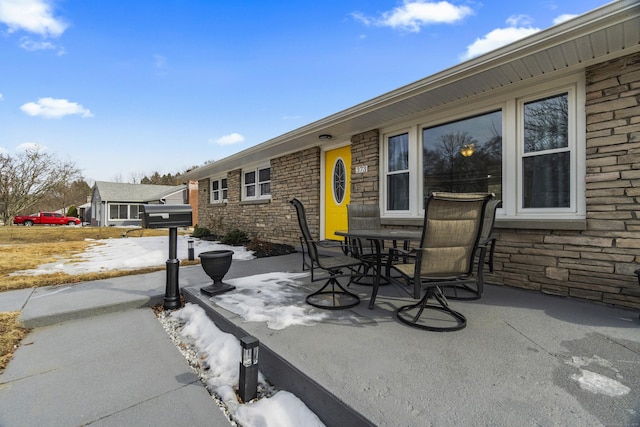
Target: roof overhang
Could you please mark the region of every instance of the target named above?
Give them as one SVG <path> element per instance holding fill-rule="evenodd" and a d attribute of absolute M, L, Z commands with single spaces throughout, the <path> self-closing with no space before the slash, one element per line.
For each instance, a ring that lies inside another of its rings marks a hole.
<path fill-rule="evenodd" d="M 619 0 L 580 16 L 430 76 L 274 138 L 225 158 L 195 169 L 182 175 L 183 180 L 197 180 L 242 167 L 247 164 L 322 145 L 318 137 L 322 134 L 331 134 L 333 141 L 349 141 L 352 135 L 402 122 L 417 114 L 455 102 L 510 86 L 528 80 L 582 70 L 591 65 L 640 51 L 640 4 L 635 0 Z"/>

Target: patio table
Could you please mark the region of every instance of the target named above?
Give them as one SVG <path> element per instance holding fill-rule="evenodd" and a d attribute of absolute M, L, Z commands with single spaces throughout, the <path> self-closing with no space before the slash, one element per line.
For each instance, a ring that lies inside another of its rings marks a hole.
<path fill-rule="evenodd" d="M 381 279 L 383 266 L 382 265 L 382 242 L 389 240 L 420 241 L 422 236 L 422 231 L 418 230 L 398 229 L 378 229 L 374 230 L 341 230 L 335 231 L 336 235 L 353 239 L 362 239 L 372 241 L 375 254 L 375 263 L 372 265 L 375 271 L 371 296 L 368 307 L 369 309 L 373 309 L 375 304 L 375 299 L 377 295 Z"/>

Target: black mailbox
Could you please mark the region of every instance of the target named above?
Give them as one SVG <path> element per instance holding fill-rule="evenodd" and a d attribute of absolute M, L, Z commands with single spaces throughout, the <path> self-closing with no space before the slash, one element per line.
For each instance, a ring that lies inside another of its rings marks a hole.
<path fill-rule="evenodd" d="M 161 228 L 184 227 L 190 227 L 192 224 L 192 209 L 190 205 L 178 204 L 174 205 L 164 204 L 143 205 L 142 228 Z"/>

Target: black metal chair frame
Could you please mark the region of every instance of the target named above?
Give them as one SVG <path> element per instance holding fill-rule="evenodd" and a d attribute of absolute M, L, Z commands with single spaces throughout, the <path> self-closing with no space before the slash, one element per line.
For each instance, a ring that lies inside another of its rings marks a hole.
<path fill-rule="evenodd" d="M 399 307 L 396 311 L 398 320 L 410 326 L 431 331 L 453 331 L 460 330 L 466 327 L 466 316 L 452 309 L 442 291 L 442 287 L 456 286 L 474 283 L 483 280 L 481 269 L 478 277 L 473 277 L 474 261 L 476 253 L 478 249 L 486 205 L 491 195 L 477 197 L 482 201 L 482 208 L 480 212 L 479 223 L 475 232 L 475 243 L 468 259 L 466 270 L 463 274 L 443 277 L 425 277 L 420 275 L 423 250 L 417 250 L 413 267 L 414 275 L 409 275 L 398 269 L 398 264 L 395 267 L 408 284 L 413 285 L 413 297 L 420 300 L 416 303 Z M 419 323 L 421 317 L 427 310 L 434 310 L 444 313 L 456 322 L 454 326 L 433 326 Z M 424 248 L 426 234 L 430 232 L 427 226 L 429 218 L 429 206 L 437 196 L 431 195 L 425 203 L 425 214 L 422 239 L 419 247 Z M 448 199 L 460 203 L 471 202 L 478 202 L 478 200 L 466 199 Z M 423 288 L 426 288 L 424 296 L 420 298 Z M 392 278 L 393 283 L 398 283 L 398 278 Z M 431 305 L 428 300 L 436 300 Z M 439 199 L 446 199 L 444 196 Z M 389 267 L 394 268 L 393 264 Z"/>
<path fill-rule="evenodd" d="M 348 291 L 342 286 L 338 280 L 339 277 L 347 277 L 351 278 L 355 271 L 363 266 L 363 261 L 359 259 L 346 255 L 341 255 L 320 257 L 318 249 L 318 242 L 312 238 L 308 225 L 304 206 L 298 199 L 294 198 L 290 202 L 296 209 L 298 221 L 304 242 L 310 262 L 311 269 L 316 268 L 322 269 L 328 273 L 329 277 L 325 284 L 317 291 L 307 296 L 305 300 L 309 304 L 318 308 L 333 310 L 350 308 L 359 304 L 360 298 L 356 295 Z M 312 277 L 312 282 L 320 279 L 316 279 Z"/>

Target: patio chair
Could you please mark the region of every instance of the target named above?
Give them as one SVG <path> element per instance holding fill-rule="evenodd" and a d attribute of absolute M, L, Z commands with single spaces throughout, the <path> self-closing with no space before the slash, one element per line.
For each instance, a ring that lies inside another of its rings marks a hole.
<path fill-rule="evenodd" d="M 466 325 L 466 319 L 464 315 L 452 309 L 442 291 L 442 287 L 457 286 L 462 283 L 475 283 L 482 278 L 473 276 L 474 260 L 478 247 L 486 205 L 491 196 L 479 194 L 472 197 L 450 197 L 433 194 L 426 200 L 424 222 L 420 247 L 415 250 L 415 264 L 394 264 L 389 267 L 400 274 L 399 278 L 394 278 L 394 282 L 401 281 L 413 287 L 413 298 L 420 299 L 418 303 L 402 306 L 397 309 L 396 313 L 399 320 L 410 326 L 432 331 L 453 331 L 463 329 Z M 423 288 L 424 294 L 421 299 Z"/>
<path fill-rule="evenodd" d="M 310 261 L 315 267 L 323 270 L 328 273 L 329 277 L 325 284 L 317 291 L 307 296 L 305 300 L 309 304 L 315 307 L 325 309 L 344 309 L 353 307 L 359 304 L 360 300 L 358 296 L 349 292 L 342 286 L 338 280 L 339 277 L 351 277 L 353 273 L 363 266 L 363 261 L 354 257 L 346 255 L 340 255 L 320 257 L 318 250 L 317 241 L 312 238 L 308 225 L 304 206 L 298 199 L 294 198 L 289 202 L 295 207 L 300 228 Z"/>
<path fill-rule="evenodd" d="M 497 239 L 493 233 L 497 208 L 502 207 L 502 200 L 496 199 L 494 193 L 454 193 L 436 192 L 435 194 L 441 196 L 459 198 L 464 198 L 490 195 L 491 197 L 485 206 L 484 217 L 478 246 L 477 259 L 477 274 L 480 279 L 475 283 L 464 283 L 448 287 L 443 290 L 447 298 L 453 300 L 473 300 L 481 298 L 484 292 L 484 266 L 488 266 L 491 273 L 494 273 L 494 257 L 495 247 Z"/>
<path fill-rule="evenodd" d="M 348 230 L 377 230 L 381 229 L 379 205 L 347 204 L 348 224 Z M 357 284 L 372 284 L 361 280 L 365 277 L 368 276 L 372 268 L 372 264 L 375 260 L 375 251 L 372 246 L 374 242 L 363 242 L 362 239 L 355 239 L 345 238 L 345 243 L 350 249 L 351 255 L 364 261 L 362 268 L 354 276 L 351 281 Z"/>
<path fill-rule="evenodd" d="M 362 204 L 347 204 L 348 222 L 348 226 L 349 230 L 381 230 L 380 211 L 379 206 L 370 204 L 366 205 Z M 359 241 L 349 242 L 353 248 L 354 256 L 366 258 L 365 260 L 370 259 L 375 252 L 370 241 L 368 246 Z M 409 251 L 409 241 L 403 241 L 403 251 Z M 392 240 L 393 248 L 398 248 L 398 244 L 397 240 Z M 403 261 L 406 262 L 406 257 Z"/>

